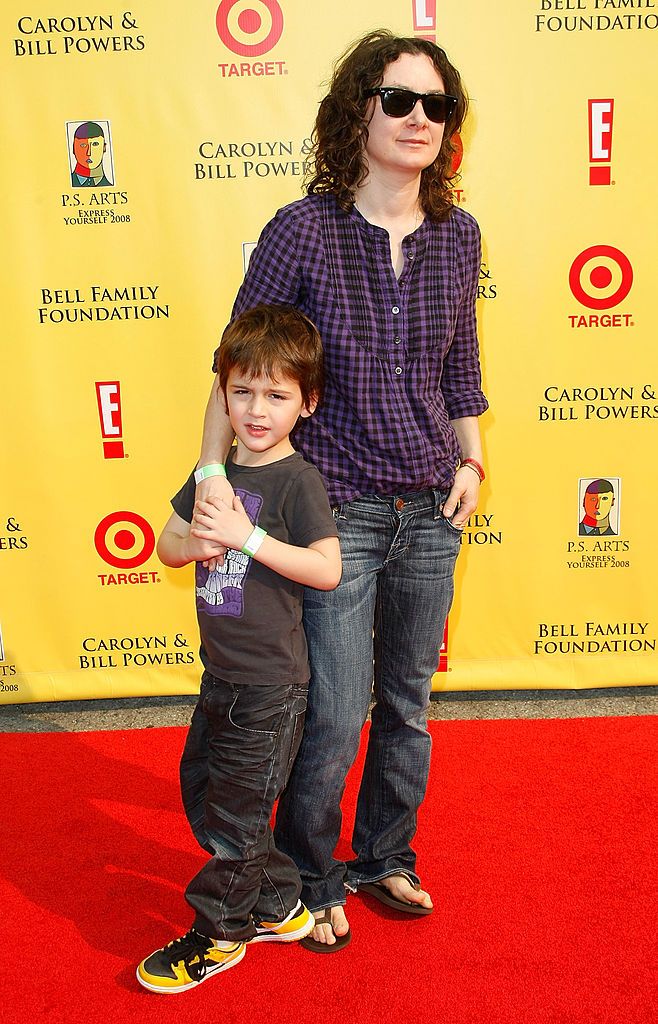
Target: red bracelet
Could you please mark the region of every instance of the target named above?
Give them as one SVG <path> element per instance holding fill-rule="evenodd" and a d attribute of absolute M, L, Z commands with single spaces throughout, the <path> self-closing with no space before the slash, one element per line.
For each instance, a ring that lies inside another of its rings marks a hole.
<path fill-rule="evenodd" d="M 475 459 L 471 458 L 461 460 L 460 466 L 468 466 L 474 470 L 478 475 L 481 483 L 485 480 L 485 473 L 483 467 Z"/>

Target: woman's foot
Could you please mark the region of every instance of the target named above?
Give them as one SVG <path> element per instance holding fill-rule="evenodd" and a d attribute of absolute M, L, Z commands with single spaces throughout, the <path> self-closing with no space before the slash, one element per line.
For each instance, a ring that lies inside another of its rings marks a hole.
<path fill-rule="evenodd" d="M 417 915 L 427 915 L 433 912 L 433 903 L 428 893 L 421 889 L 419 884 L 415 883 L 404 873 L 398 873 L 373 882 L 359 884 L 358 891 L 374 898 L 388 907 L 400 912 Z"/>
<path fill-rule="evenodd" d="M 316 924 L 312 932 L 306 938 L 302 939 L 300 944 L 305 948 L 317 952 L 330 952 L 337 951 L 347 945 L 351 938 L 349 926 L 342 904 L 322 909 L 314 912 Z"/>
<path fill-rule="evenodd" d="M 401 902 L 417 904 L 429 910 L 433 909 L 433 904 L 430 895 L 422 889 L 415 889 L 406 876 L 393 874 L 380 880 L 380 884 L 386 888 L 393 898 Z"/>

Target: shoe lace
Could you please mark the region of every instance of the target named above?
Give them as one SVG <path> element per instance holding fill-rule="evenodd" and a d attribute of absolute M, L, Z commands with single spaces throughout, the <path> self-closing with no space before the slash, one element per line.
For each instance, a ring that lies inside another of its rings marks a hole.
<path fill-rule="evenodd" d="M 205 954 L 212 946 L 211 940 L 197 932 L 193 927 L 184 935 L 168 944 L 167 948 L 168 956 L 172 963 L 182 963 L 191 979 L 197 982 L 206 975 L 206 965 Z"/>

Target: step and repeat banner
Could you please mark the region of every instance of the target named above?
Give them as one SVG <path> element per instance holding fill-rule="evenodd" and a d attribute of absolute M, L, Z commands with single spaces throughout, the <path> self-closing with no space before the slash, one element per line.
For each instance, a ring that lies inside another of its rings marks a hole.
<path fill-rule="evenodd" d="M 467 525 L 436 689 L 578 688 L 657 683 L 656 545 L 648 512 L 658 500 L 654 458 L 658 412 L 658 360 L 655 343 L 656 207 L 652 183 L 658 155 L 649 106 L 657 90 L 658 0 L 388 0 L 310 5 L 302 0 L 203 0 L 189 5 L 138 0 L 130 7 L 5 0 L 0 21 L 5 84 L 2 93 L 3 240 L 7 258 L 2 279 L 0 562 L 0 703 L 194 692 L 199 675 L 192 569 L 170 571 L 158 562 L 154 543 L 175 494 L 197 457 L 213 352 L 260 230 L 276 209 L 300 196 L 312 124 L 335 59 L 354 38 L 375 27 L 437 39 L 463 74 L 471 99 L 454 201 L 478 218 L 484 239 L 478 302 L 485 390 L 492 408 L 482 419 L 488 475 L 480 508 Z"/>

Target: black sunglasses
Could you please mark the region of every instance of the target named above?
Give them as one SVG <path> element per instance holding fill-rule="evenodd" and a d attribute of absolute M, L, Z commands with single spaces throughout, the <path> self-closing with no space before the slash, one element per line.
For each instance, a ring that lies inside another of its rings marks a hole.
<path fill-rule="evenodd" d="M 435 123 L 444 123 L 451 117 L 455 110 L 458 101 L 456 97 L 450 95 L 437 93 L 417 93 L 404 88 L 394 87 L 380 87 L 367 91 L 366 96 L 380 96 L 383 114 L 396 118 L 404 117 L 411 113 L 417 102 L 421 100 L 424 112 L 428 119 Z"/>

